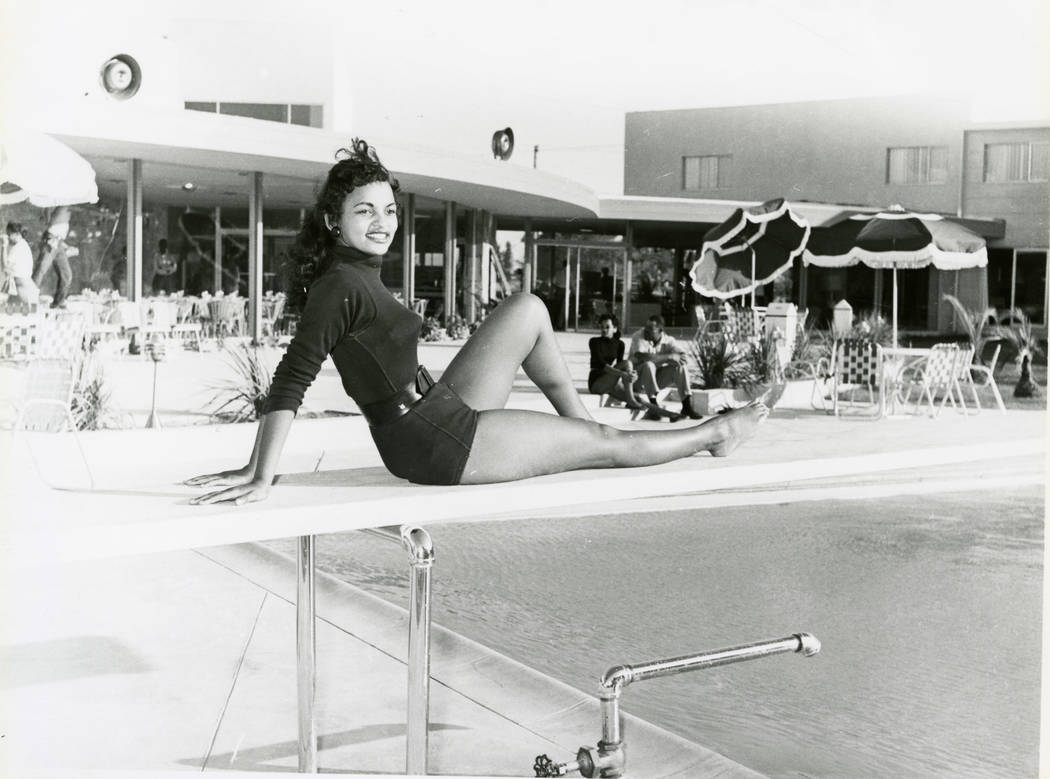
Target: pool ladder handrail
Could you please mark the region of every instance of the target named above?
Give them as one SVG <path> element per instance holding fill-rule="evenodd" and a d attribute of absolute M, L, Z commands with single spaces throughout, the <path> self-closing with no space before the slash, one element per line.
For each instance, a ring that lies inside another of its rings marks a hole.
<path fill-rule="evenodd" d="M 574 761 L 555 763 L 546 755 L 538 756 L 533 766 L 536 777 L 563 776 L 578 770 L 583 777 L 621 777 L 625 768 L 625 758 L 622 715 L 619 704 L 623 689 L 633 682 L 746 661 L 788 652 L 801 653 L 808 658 L 820 652 L 821 644 L 816 637 L 808 633 L 795 633 L 788 637 L 649 662 L 637 666 L 621 665 L 608 669 L 600 680 L 599 695 L 602 736 L 596 747 L 581 746 Z"/>

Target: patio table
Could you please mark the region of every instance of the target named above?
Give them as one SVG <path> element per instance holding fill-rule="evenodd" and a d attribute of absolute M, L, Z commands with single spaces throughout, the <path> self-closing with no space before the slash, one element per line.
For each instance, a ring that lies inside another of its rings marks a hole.
<path fill-rule="evenodd" d="M 901 378 L 906 370 L 929 356 L 931 349 L 914 347 L 884 347 L 882 351 L 883 355 L 883 375 L 882 390 L 890 400 L 887 409 L 887 414 L 892 416 L 897 413 L 898 402 L 903 408 L 904 400 L 901 394 Z"/>

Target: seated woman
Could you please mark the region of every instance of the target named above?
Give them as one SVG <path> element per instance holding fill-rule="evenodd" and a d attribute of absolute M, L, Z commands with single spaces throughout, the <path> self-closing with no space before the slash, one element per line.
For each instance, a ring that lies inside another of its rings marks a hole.
<path fill-rule="evenodd" d="M 188 484 L 221 488 L 193 499 L 198 504 L 232 501 L 236 504 L 266 499 L 271 489 L 281 450 L 304 393 L 330 354 L 350 396 L 361 408 L 384 464 L 393 475 L 421 484 L 475 484 L 507 481 L 576 469 L 645 466 L 705 452 L 724 457 L 755 432 L 769 411 L 759 402 L 698 425 L 663 431 L 619 429 L 594 422 L 580 400 L 555 337 L 545 305 L 532 294 L 517 294 L 502 302 L 482 323 L 434 385 L 418 380 L 417 344 L 422 320 L 388 293 L 380 279 L 380 267 L 398 229 L 397 185 L 370 146 L 355 139 L 350 150 L 341 150 L 291 253 L 297 265 L 297 284 L 291 293 L 306 298 L 296 335 L 275 372 L 250 459 L 243 467 L 189 479 Z M 518 368 L 522 368 L 552 404 L 557 414 L 505 408 Z"/>
<path fill-rule="evenodd" d="M 601 335 L 591 338 L 588 343 L 590 354 L 590 370 L 588 376 L 588 390 L 591 394 L 608 395 L 621 401 L 630 409 L 649 409 L 650 405 L 639 400 L 634 393 L 633 384 L 637 378 L 637 373 L 630 362 L 624 359 L 625 353 L 625 346 L 621 338 L 618 319 L 613 314 L 603 313 L 597 318 Z"/>

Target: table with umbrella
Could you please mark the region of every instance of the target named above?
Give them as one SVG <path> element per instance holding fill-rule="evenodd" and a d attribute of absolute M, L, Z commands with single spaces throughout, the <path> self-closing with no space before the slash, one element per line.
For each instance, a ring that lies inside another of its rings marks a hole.
<path fill-rule="evenodd" d="M 833 268 L 848 267 L 862 263 L 873 269 L 892 269 L 892 320 L 893 346 L 898 347 L 898 270 L 923 268 L 931 265 L 940 270 L 957 270 L 987 266 L 988 260 L 984 239 L 967 228 L 940 215 L 910 212 L 897 204 L 882 212 L 871 214 L 854 214 L 834 224 L 813 228 L 802 255 L 804 264 Z"/>

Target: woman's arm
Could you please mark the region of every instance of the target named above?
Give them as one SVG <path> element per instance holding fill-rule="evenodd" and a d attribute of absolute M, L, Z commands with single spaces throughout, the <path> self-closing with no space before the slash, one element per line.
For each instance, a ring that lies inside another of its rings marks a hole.
<path fill-rule="evenodd" d="M 284 444 L 295 413 L 289 410 L 277 410 L 264 415 L 260 421 L 252 452 L 248 464 L 238 469 L 200 476 L 188 480 L 186 484 L 193 486 L 222 486 L 226 489 L 211 492 L 193 499 L 190 503 L 198 505 L 229 501 L 239 504 L 264 500 L 268 496 Z"/>

